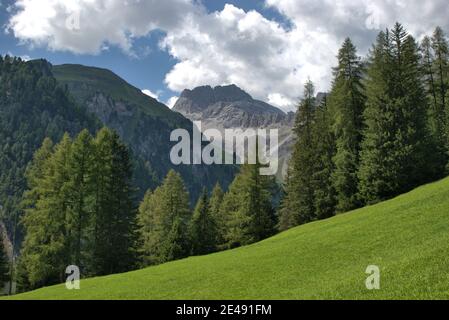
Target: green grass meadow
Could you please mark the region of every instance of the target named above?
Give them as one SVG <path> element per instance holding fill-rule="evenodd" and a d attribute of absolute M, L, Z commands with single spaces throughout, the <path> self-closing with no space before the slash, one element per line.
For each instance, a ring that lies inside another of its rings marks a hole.
<path fill-rule="evenodd" d="M 225 300 L 230 299 L 438 299 L 449 299 L 449 179 L 445 179 L 389 201 L 332 218 L 296 228 L 254 245 L 207 256 L 190 258 L 125 274 L 82 280 L 80 290 L 68 291 L 63 284 L 12 297 L 16 299 L 203 299 Z M 365 281 L 368 276 L 365 272 L 368 265 L 378 265 L 381 271 L 380 290 L 366 290 Z"/>

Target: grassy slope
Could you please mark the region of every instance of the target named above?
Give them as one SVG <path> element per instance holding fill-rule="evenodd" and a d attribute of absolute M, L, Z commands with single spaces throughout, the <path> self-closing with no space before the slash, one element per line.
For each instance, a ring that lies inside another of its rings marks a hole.
<path fill-rule="evenodd" d="M 449 298 L 449 178 L 440 182 L 426 186 L 390 201 L 323 221 L 299 227 L 257 244 L 235 250 L 202 257 L 196 257 L 125 274 L 85 280 L 81 282 L 81 291 L 67 291 L 64 286 L 56 286 L 17 296 L 20 299 L 344 299 L 384 299 Z M 367 291 L 364 284 L 367 276 L 364 272 L 367 266 L 372 264 L 378 265 L 381 269 L 381 291 Z"/>

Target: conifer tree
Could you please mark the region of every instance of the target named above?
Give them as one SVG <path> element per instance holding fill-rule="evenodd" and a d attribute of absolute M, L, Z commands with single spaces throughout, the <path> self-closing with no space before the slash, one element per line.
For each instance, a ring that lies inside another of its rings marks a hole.
<path fill-rule="evenodd" d="M 404 29 L 401 24 L 396 24 L 392 32 L 381 32 L 371 55 L 371 60 L 368 72 L 367 91 L 368 100 L 365 115 L 366 127 L 363 144 L 361 166 L 359 171 L 361 196 L 368 203 L 378 202 L 408 191 L 430 178 L 429 167 L 429 160 L 428 155 L 434 152 L 427 126 L 427 120 L 425 92 L 420 77 L 418 48 L 416 42 Z"/>
<path fill-rule="evenodd" d="M 421 59 L 421 70 L 425 88 L 427 95 L 429 108 L 428 109 L 428 121 L 429 129 L 435 145 L 435 151 L 432 155 L 432 162 L 428 164 L 435 167 L 435 172 L 443 172 L 445 167 L 448 162 L 447 128 L 447 114 L 446 109 L 441 102 L 442 101 L 440 87 L 438 84 L 437 77 L 440 64 L 436 62 L 435 53 L 432 44 L 432 40 L 427 35 L 423 40 L 420 47 Z"/>
<path fill-rule="evenodd" d="M 260 175 L 260 171 L 261 165 L 258 163 L 254 165 L 247 164 L 242 166 L 241 170 L 229 188 L 229 192 L 225 194 L 221 210 L 221 214 L 226 216 L 226 247 L 231 248 L 249 244 L 262 240 L 274 234 L 277 223 L 273 206 L 272 201 L 276 186 L 275 177 Z"/>
<path fill-rule="evenodd" d="M 422 42 L 420 47 L 421 55 L 421 66 L 424 77 L 426 90 L 430 101 L 429 105 L 431 106 L 430 110 L 431 110 L 430 114 L 434 120 L 437 120 L 436 116 L 438 111 L 437 92 L 435 77 L 434 66 L 435 58 L 430 37 L 425 36 Z M 439 123 L 431 123 L 433 130 L 437 135 Z"/>
<path fill-rule="evenodd" d="M 447 105 L 446 96 L 448 88 L 449 74 L 449 45 L 444 32 L 440 27 L 437 27 L 433 33 L 432 42 L 432 47 L 434 51 L 435 57 L 434 63 L 436 76 L 436 85 L 438 94 L 437 97 L 438 102 L 441 113 L 444 113 L 444 110 L 447 110 Z"/>
<path fill-rule="evenodd" d="M 211 209 L 207 189 L 204 189 L 197 203 L 189 226 L 192 249 L 192 255 L 204 255 L 216 251 L 217 229 L 216 222 L 211 213 Z"/>
<path fill-rule="evenodd" d="M 139 213 L 138 217 L 140 241 L 142 246 L 141 253 L 143 262 L 147 265 L 163 263 L 169 261 L 186 257 L 190 252 L 190 245 L 188 241 L 188 224 L 191 218 L 191 212 L 189 206 L 189 195 L 180 175 L 171 169 L 160 188 L 159 186 L 153 193 L 148 192 L 139 209 Z"/>
<path fill-rule="evenodd" d="M 92 267 L 96 275 L 112 274 L 130 270 L 133 266 L 134 261 L 135 233 L 134 234 L 136 213 L 133 196 L 134 190 L 132 186 L 132 167 L 128 149 L 120 140 L 116 133 L 104 127 L 98 134 L 94 142 L 95 147 L 94 170 L 93 181 L 95 181 L 94 189 L 94 208 L 93 247 L 93 258 Z"/>
<path fill-rule="evenodd" d="M 157 215 L 156 217 L 157 203 L 154 201 L 162 196 L 153 195 L 152 191 L 148 189 L 139 207 L 138 212 L 137 220 L 139 240 L 139 247 L 138 251 L 143 267 L 157 264 L 160 260 L 157 250 L 162 236 L 161 234 L 159 217 Z M 155 193 L 162 192 L 159 188 Z"/>
<path fill-rule="evenodd" d="M 334 134 L 331 129 L 332 125 L 332 120 L 327 101 L 327 97 L 325 97 L 322 102 L 317 108 L 315 112 L 315 122 L 313 127 L 313 131 L 316 159 L 313 169 L 313 179 L 315 219 L 319 220 L 331 217 L 336 213 L 336 193 L 332 179 L 335 168 L 333 160 L 336 152 L 336 143 Z"/>
<path fill-rule="evenodd" d="M 69 196 L 68 192 L 69 170 L 69 163 L 72 141 L 66 133 L 60 143 L 56 146 L 52 155 L 45 160 L 51 144 L 47 140 L 35 156 L 35 161 L 29 169 L 31 191 L 25 197 L 26 201 L 34 199 L 35 203 L 24 202 L 28 204 L 22 220 L 26 233 L 21 254 L 21 259 L 26 269 L 30 286 L 34 288 L 63 281 L 65 274 L 65 269 L 70 263 L 70 252 L 66 222 L 69 210 Z"/>
<path fill-rule="evenodd" d="M 292 214 L 292 204 L 295 200 L 293 192 L 287 192 L 288 188 L 292 188 L 291 181 L 291 174 L 292 170 L 289 166 L 282 188 L 282 198 L 278 214 L 279 218 L 279 222 L 277 227 L 280 231 L 284 231 L 294 227 L 298 225 L 298 221 L 296 219 L 296 215 Z"/>
<path fill-rule="evenodd" d="M 161 251 L 163 259 L 162 261 L 165 262 L 171 261 L 183 258 L 189 255 L 188 249 L 189 245 L 188 235 L 185 230 L 185 224 L 180 216 L 175 216 L 172 223 L 171 228 L 167 234 L 166 237 L 162 243 Z"/>
<path fill-rule="evenodd" d="M 211 195 L 209 206 L 210 214 L 212 218 L 215 222 L 216 228 L 216 243 L 219 250 L 224 244 L 225 242 L 226 227 L 225 216 L 221 214 L 221 208 L 223 201 L 224 193 L 219 183 L 217 183 L 214 188 Z"/>
<path fill-rule="evenodd" d="M 134 221 L 133 189 L 131 185 L 132 173 L 128 150 L 120 141 L 117 135 L 108 129 L 102 129 L 94 142 L 88 131 L 83 131 L 73 142 L 66 133 L 60 143 L 54 147 L 49 139 L 45 140 L 41 149 L 37 151 L 27 171 L 29 190 L 24 194 L 23 205 L 25 212 L 22 221 L 26 235 L 23 243 L 18 269 L 19 284 L 22 289 L 31 289 L 64 281 L 66 267 L 75 263 L 80 268 L 83 276 L 115 273 L 128 270 L 133 267 Z"/>
<path fill-rule="evenodd" d="M 449 147 L 449 102 L 448 98 L 449 80 L 449 44 L 445 34 L 441 28 L 437 27 L 433 33 L 432 42 L 432 47 L 434 54 L 433 68 L 435 76 L 436 106 L 434 113 L 434 117 L 436 124 L 437 141 L 440 145 L 444 144 L 446 153 L 446 157 L 442 160 L 446 162 L 448 161 L 447 154 Z"/>
<path fill-rule="evenodd" d="M 314 149 L 314 134 L 313 129 L 315 118 L 315 111 L 316 105 L 315 92 L 313 83 L 310 80 L 305 84 L 304 97 L 298 109 L 294 131 L 297 137 L 292 157 L 290 161 L 288 182 L 285 188 L 285 195 L 281 205 L 281 231 L 315 220 L 314 174 L 314 169 L 316 158 L 316 153 Z"/>
<path fill-rule="evenodd" d="M 359 206 L 358 195 L 358 180 L 357 173 L 359 165 L 359 157 L 363 126 L 363 114 L 365 103 L 364 88 L 362 82 L 363 72 L 360 58 L 357 55 L 356 48 L 348 37 L 344 43 L 338 54 L 338 65 L 334 70 L 334 78 L 332 91 L 329 100 L 330 108 L 333 113 L 333 129 L 336 141 L 336 154 L 334 158 L 335 168 L 332 179 L 337 195 L 337 212 L 346 212 Z"/>
<path fill-rule="evenodd" d="M 87 262 L 82 258 L 88 248 L 85 247 L 89 240 L 88 237 L 87 228 L 91 220 L 93 204 L 93 184 L 92 175 L 94 148 L 93 143 L 93 139 L 88 130 L 83 130 L 74 141 L 71 152 L 70 163 L 70 180 L 69 184 L 70 202 L 71 211 L 68 219 L 69 227 L 71 231 L 71 250 L 73 254 L 72 259 L 73 263 L 81 268 L 86 266 Z"/>

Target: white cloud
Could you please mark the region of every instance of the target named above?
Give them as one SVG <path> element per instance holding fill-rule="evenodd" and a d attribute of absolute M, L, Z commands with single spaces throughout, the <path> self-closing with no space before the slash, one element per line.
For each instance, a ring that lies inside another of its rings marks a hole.
<path fill-rule="evenodd" d="M 179 98 L 180 97 L 174 96 L 169 99 L 168 100 L 166 103 L 166 104 L 171 110 L 174 107 Z"/>
<path fill-rule="evenodd" d="M 278 93 L 268 94 L 268 103 L 269 103 L 277 107 L 287 111 L 292 111 L 296 110 L 296 104 L 297 101 L 291 99 L 281 94 Z"/>
<path fill-rule="evenodd" d="M 331 68 L 336 62 L 335 56 L 340 45 L 346 36 L 351 36 L 363 54 L 367 52 L 379 29 L 384 29 L 399 19 L 416 37 L 429 32 L 438 24 L 448 30 L 449 7 L 446 0 L 423 1 L 419 0 L 363 0 L 355 2 L 351 0 L 265 0 L 266 5 L 278 10 L 291 24 L 288 28 L 253 11 L 246 12 L 233 5 L 226 5 L 222 11 L 208 13 L 197 0 L 126 0 L 18 0 L 8 26 L 17 38 L 33 45 L 46 46 L 53 50 L 66 50 L 78 53 L 100 53 L 106 46 L 118 46 L 128 53 L 133 55 L 133 39 L 147 35 L 153 30 L 159 29 L 167 33 L 160 46 L 169 52 L 178 62 L 167 74 L 165 80 L 168 87 L 175 92 L 201 85 L 220 85 L 234 83 L 257 98 L 274 104 L 286 110 L 301 94 L 304 81 L 309 77 L 317 84 L 317 90 L 328 90 L 332 76 Z M 79 13 L 79 28 L 66 28 L 66 20 L 75 13 Z"/>
<path fill-rule="evenodd" d="M 97 0 L 16 0 L 15 5 L 16 11 L 9 21 L 8 28 L 13 31 L 14 35 L 23 41 L 36 45 L 45 45 L 54 50 L 70 51 L 81 54 L 87 53 L 94 54 L 100 53 L 107 44 L 118 46 L 127 52 L 131 52 L 134 38 L 144 36 L 155 29 L 174 30 L 180 26 L 184 20 L 188 18 L 190 13 L 194 13 L 199 8 L 192 4 L 190 0 L 166 0 L 162 1 L 154 0 L 111 0 L 107 1 Z"/>
<path fill-rule="evenodd" d="M 330 67 L 334 62 L 339 42 L 328 35 L 315 31 L 306 31 L 298 29 L 286 30 L 277 23 L 269 20 L 256 11 L 246 12 L 232 5 L 226 5 L 223 11 L 200 17 L 185 27 L 182 32 L 168 34 L 163 44 L 170 54 L 181 61 L 166 75 L 166 83 L 171 90 L 175 91 L 207 84 L 212 86 L 233 83 L 243 88 L 256 98 L 267 101 L 277 98 L 277 106 L 290 110 L 290 104 L 297 100 L 302 91 L 303 83 L 310 76 L 315 81 L 322 84 L 325 90 L 330 82 Z"/>
<path fill-rule="evenodd" d="M 142 93 L 144 93 L 144 94 L 157 100 L 159 99 L 159 93 L 155 93 L 148 89 L 144 89 L 143 91 L 142 89 Z"/>

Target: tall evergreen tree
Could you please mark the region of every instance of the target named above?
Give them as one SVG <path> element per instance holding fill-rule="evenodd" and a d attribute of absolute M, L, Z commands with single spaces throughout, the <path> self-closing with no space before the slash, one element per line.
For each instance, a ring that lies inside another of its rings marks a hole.
<path fill-rule="evenodd" d="M 338 54 L 338 65 L 334 70 L 334 78 L 332 91 L 329 100 L 330 107 L 333 112 L 333 128 L 336 141 L 335 170 L 332 178 L 337 195 L 337 212 L 346 212 L 359 206 L 358 195 L 358 180 L 357 173 L 359 165 L 359 155 L 361 147 L 363 124 L 363 113 L 365 105 L 364 87 L 362 83 L 363 73 L 361 61 L 357 54 L 356 48 L 348 37 L 344 43 Z"/>
<path fill-rule="evenodd" d="M 434 69 L 435 56 L 433 51 L 431 39 L 427 36 L 425 36 L 422 42 L 420 47 L 421 55 L 421 66 L 424 77 L 425 85 L 430 102 L 431 109 L 430 113 L 433 119 L 437 120 L 438 109 L 437 90 L 435 78 L 436 75 Z M 435 121 L 436 122 L 431 124 L 434 131 L 438 136 L 439 126 L 439 122 Z"/>
<path fill-rule="evenodd" d="M 67 133 L 55 148 L 54 153 L 44 161 L 49 149 L 49 144 L 47 140 L 35 158 L 36 162 L 31 165 L 29 173 L 31 190 L 25 196 L 26 201 L 35 198 L 35 204 L 28 203 L 22 221 L 26 234 L 21 254 L 21 259 L 26 269 L 30 286 L 34 288 L 63 281 L 65 274 L 65 269 L 70 263 L 70 251 L 68 240 L 68 231 L 66 223 L 69 210 L 69 195 L 68 191 L 69 171 L 69 164 L 72 142 Z"/>
<path fill-rule="evenodd" d="M 224 197 L 221 209 L 221 214 L 225 216 L 226 232 L 225 239 L 227 248 L 231 248 L 249 244 L 262 240 L 274 234 L 276 223 L 277 223 L 272 201 L 276 186 L 275 178 L 271 176 L 266 176 L 260 175 L 260 170 L 261 166 L 259 163 L 254 165 L 247 164 L 242 166 L 240 172 L 237 176 Z"/>
<path fill-rule="evenodd" d="M 427 120 L 425 92 L 420 77 L 418 48 L 414 39 L 406 32 L 402 26 L 398 23 L 391 32 L 381 32 L 372 51 L 367 83 L 367 92 L 368 100 L 365 114 L 366 129 L 364 133 L 364 139 L 361 158 L 361 166 L 359 171 L 361 196 L 368 203 L 373 203 L 384 200 L 405 192 L 430 179 L 428 155 L 435 151 L 431 148 L 432 143 L 425 145 L 431 140 L 427 127 Z"/>
<path fill-rule="evenodd" d="M 85 244 L 89 242 L 87 228 L 91 220 L 93 195 L 93 185 L 92 174 L 94 149 L 93 142 L 93 138 L 87 130 L 83 130 L 74 141 L 72 148 L 69 166 L 70 174 L 69 188 L 70 198 L 70 204 L 71 210 L 68 219 L 71 241 L 72 260 L 74 264 L 82 268 L 82 271 L 87 272 L 84 269 L 87 263 L 83 257 L 88 248 L 85 248 Z"/>
<path fill-rule="evenodd" d="M 116 133 L 104 127 L 98 134 L 94 142 L 96 150 L 94 161 L 93 180 L 95 184 L 93 188 L 95 194 L 94 201 L 93 256 L 94 258 L 92 264 L 95 274 L 100 275 L 123 272 L 129 270 L 133 267 L 135 255 L 134 249 L 136 240 L 134 231 L 136 214 L 134 203 L 132 180 L 132 167 L 128 149 L 120 140 Z"/>
<path fill-rule="evenodd" d="M 215 251 L 217 244 L 217 225 L 211 213 L 211 209 L 207 189 L 204 189 L 196 205 L 190 224 L 190 236 L 192 247 L 192 255 L 204 255 Z"/>
<path fill-rule="evenodd" d="M 280 211 L 281 217 L 281 230 L 285 230 L 298 225 L 313 221 L 315 217 L 315 203 L 313 183 L 314 168 L 316 159 L 316 153 L 314 149 L 314 132 L 315 110 L 316 106 L 315 91 L 313 83 L 309 80 L 305 85 L 304 98 L 299 106 L 294 131 L 297 137 L 292 157 L 290 161 L 288 183 L 285 187 L 285 195 L 281 204 L 282 210 Z"/>
<path fill-rule="evenodd" d="M 162 196 L 154 196 L 152 191 L 148 189 L 138 209 L 137 222 L 139 239 L 138 240 L 138 251 L 142 265 L 144 266 L 154 265 L 160 262 L 160 256 L 158 248 L 160 243 L 161 238 L 160 221 L 156 215 L 157 206 L 156 199 Z M 156 193 L 160 192 L 160 188 L 154 192 Z"/>
<path fill-rule="evenodd" d="M 335 188 L 332 180 L 335 167 L 333 160 L 336 153 L 336 144 L 334 132 L 331 130 L 332 124 L 332 117 L 327 102 L 327 97 L 325 97 L 322 102 L 317 108 L 315 112 L 315 122 L 313 127 L 314 147 L 316 155 L 316 160 L 313 169 L 313 180 L 314 197 L 315 219 L 319 220 L 331 217 L 335 214 L 337 205 Z"/>
<path fill-rule="evenodd" d="M 434 52 L 434 59 L 433 66 L 435 77 L 436 105 L 434 113 L 434 117 L 436 124 L 437 139 L 438 138 L 437 142 L 445 145 L 446 156 L 449 149 L 449 102 L 448 98 L 449 80 L 449 44 L 445 34 L 441 28 L 437 27 L 433 33 L 432 42 L 432 48 Z M 447 162 L 448 158 L 443 159 Z"/>
<path fill-rule="evenodd" d="M 156 189 L 153 193 L 148 192 L 144 200 L 140 205 L 138 219 L 140 240 L 142 245 L 141 253 L 144 264 L 148 265 L 161 263 L 186 257 L 190 252 L 190 245 L 188 241 L 188 224 L 191 218 L 191 212 L 189 206 L 189 196 L 181 176 L 173 170 L 171 170 L 160 187 Z"/>
<path fill-rule="evenodd" d="M 432 47 L 434 51 L 435 57 L 434 61 L 436 73 L 436 83 L 438 94 L 438 101 L 441 112 L 444 112 L 447 108 L 446 94 L 449 87 L 448 84 L 449 78 L 449 46 L 448 41 L 444 32 L 440 27 L 437 27 L 434 32 L 432 39 Z"/>
<path fill-rule="evenodd" d="M 435 145 L 435 151 L 432 155 L 432 162 L 430 165 L 434 166 L 436 172 L 443 172 L 444 168 L 448 162 L 447 126 L 447 114 L 446 109 L 441 102 L 441 86 L 438 85 L 437 77 L 440 69 L 436 60 L 431 38 L 430 39 L 427 35 L 423 40 L 420 47 L 421 55 L 421 70 L 425 88 L 427 95 L 429 108 L 428 109 L 428 121 L 429 129 Z"/>
<path fill-rule="evenodd" d="M 223 246 L 225 242 L 226 227 L 225 216 L 221 214 L 221 208 L 223 201 L 224 196 L 224 192 L 218 182 L 213 189 L 209 203 L 210 214 L 215 222 L 216 228 L 216 243 L 219 250 Z"/>

